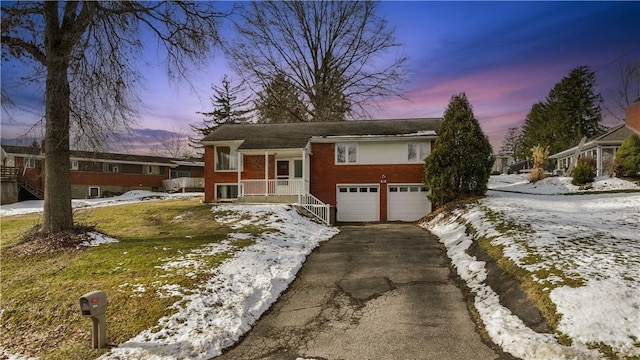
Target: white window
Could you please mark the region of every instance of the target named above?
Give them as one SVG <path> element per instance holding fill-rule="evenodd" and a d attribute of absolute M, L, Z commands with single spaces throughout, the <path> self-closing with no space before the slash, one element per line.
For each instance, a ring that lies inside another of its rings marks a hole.
<path fill-rule="evenodd" d="M 160 166 L 150 165 L 146 165 L 145 167 L 144 165 L 145 174 L 154 175 L 160 175 Z"/>
<path fill-rule="evenodd" d="M 70 167 L 71 170 L 79 170 L 79 161 L 77 160 L 71 160 Z"/>
<path fill-rule="evenodd" d="M 182 178 L 184 177 L 189 178 L 190 176 L 190 171 L 171 171 L 171 178 Z"/>
<path fill-rule="evenodd" d="M 357 163 L 357 144 L 336 144 L 336 164 L 350 164 Z"/>
<path fill-rule="evenodd" d="M 108 163 L 104 163 L 103 170 L 103 172 L 108 172 L 117 173 L 119 172 L 119 168 L 118 164 Z"/>
<path fill-rule="evenodd" d="M 427 143 L 408 143 L 408 161 L 413 162 L 418 162 L 423 161 L 427 157 L 428 153 L 428 148 Z"/>
<path fill-rule="evenodd" d="M 238 196 L 238 184 L 234 185 L 228 184 L 230 185 L 216 185 L 216 199 L 219 200 L 232 199 L 236 199 Z"/>
<path fill-rule="evenodd" d="M 100 197 L 100 188 L 98 187 L 89 187 L 89 197 L 91 198 L 95 198 Z"/>
<path fill-rule="evenodd" d="M 216 146 L 215 159 L 215 169 L 218 171 L 229 171 L 238 169 L 238 155 L 236 149 L 232 148 L 228 146 Z"/>
<path fill-rule="evenodd" d="M 29 168 L 35 168 L 36 164 L 36 159 L 32 157 L 28 157 L 24 159 L 24 167 Z"/>

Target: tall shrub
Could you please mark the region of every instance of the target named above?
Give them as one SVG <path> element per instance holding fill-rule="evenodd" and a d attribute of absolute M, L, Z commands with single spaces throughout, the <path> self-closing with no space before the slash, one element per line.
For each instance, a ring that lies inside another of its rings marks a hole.
<path fill-rule="evenodd" d="M 452 96 L 444 115 L 438 138 L 435 142 L 431 154 L 425 159 L 425 184 L 431 191 L 429 198 L 436 207 L 451 201 L 474 195 L 483 195 L 487 189 L 487 184 L 494 160 L 490 143 L 482 131 L 469 103 L 464 93 Z"/>
<path fill-rule="evenodd" d="M 548 160 L 549 154 L 549 146 L 544 147 L 540 145 L 536 145 L 531 149 L 533 158 L 533 168 L 530 174 L 530 182 L 536 182 L 544 178 L 544 166 Z"/>
<path fill-rule="evenodd" d="M 621 175 L 624 176 L 637 177 L 640 170 L 640 137 L 634 134 L 626 138 L 616 153 L 616 161 Z"/>

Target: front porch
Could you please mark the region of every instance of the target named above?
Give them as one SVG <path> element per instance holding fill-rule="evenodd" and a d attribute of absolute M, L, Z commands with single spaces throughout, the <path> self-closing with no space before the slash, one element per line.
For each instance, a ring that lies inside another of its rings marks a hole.
<path fill-rule="evenodd" d="M 282 196 L 296 196 L 305 192 L 305 181 L 301 179 L 268 179 L 246 180 L 240 180 L 239 192 L 238 197 L 259 197 Z"/>

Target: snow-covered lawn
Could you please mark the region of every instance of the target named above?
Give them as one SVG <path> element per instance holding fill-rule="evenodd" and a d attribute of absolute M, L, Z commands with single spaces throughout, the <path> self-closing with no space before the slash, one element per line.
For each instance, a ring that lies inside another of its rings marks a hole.
<path fill-rule="evenodd" d="M 201 269 L 201 261 L 208 256 L 229 250 L 228 244 L 235 240 L 251 240 L 253 244 L 242 248 L 219 266 L 210 270 L 210 279 L 195 289 L 183 289 L 178 286 L 165 285 L 158 291 L 158 296 L 178 295 L 182 298 L 171 306 L 177 311 L 171 316 L 161 318 L 156 326 L 141 333 L 107 353 L 100 359 L 207 359 L 221 354 L 223 348 L 233 345 L 271 305 L 293 280 L 309 253 L 322 242 L 334 236 L 338 230 L 312 221 L 300 215 L 288 205 L 221 205 L 212 207 L 216 220 L 227 224 L 238 231 L 230 234 L 228 239 L 219 243 L 207 245 L 177 257 L 164 259 L 163 268 Z M 136 192 L 108 199 L 92 200 L 90 205 L 85 202 L 73 202 L 82 206 L 103 206 L 140 201 L 153 197 L 161 199 L 187 195 Z M 2 215 L 25 213 L 25 207 L 37 212 L 37 206 L 14 206 L 10 209 L 2 205 Z M 261 226 L 270 230 L 258 236 L 241 232 L 245 225 Z M 92 234 L 92 241 L 85 245 L 92 246 L 117 240 Z M 20 355 L 12 354 L 0 347 L 0 355 L 10 359 L 24 359 Z M 42 211 L 41 204 L 38 211 Z"/>
<path fill-rule="evenodd" d="M 174 193 L 170 194 L 166 193 L 141 190 L 133 190 L 119 196 L 105 198 L 77 199 L 72 199 L 72 206 L 74 209 L 81 208 L 109 206 L 153 200 L 172 199 L 190 197 L 204 196 L 204 193 Z M 7 216 L 43 212 L 44 200 L 29 200 L 0 206 L 0 216 Z"/>
<path fill-rule="evenodd" d="M 475 294 L 475 304 L 490 335 L 506 351 L 522 359 L 602 358 L 601 353 L 586 346 L 601 344 L 609 347 L 620 357 L 640 357 L 640 193 L 620 193 L 577 195 L 560 195 L 578 191 L 578 187 L 570 185 L 570 178 L 548 178 L 531 185 L 520 175 L 493 176 L 489 188 L 509 191 L 489 191 L 488 196 L 476 204 L 448 219 L 441 216 L 423 225 L 441 238 L 458 272 Z M 484 283 L 486 272 L 483 263 L 468 255 L 466 251 L 474 239 L 465 233 L 464 223 L 470 225 L 477 231 L 475 236 L 490 238 L 493 246 L 503 246 L 504 255 L 520 267 L 530 272 L 532 279 L 544 285 L 561 318 L 557 330 L 572 340 L 572 346 L 562 346 L 555 335 L 535 333 L 499 303 L 497 294 Z M 597 178 L 591 191 L 625 189 L 638 189 L 637 185 L 619 179 Z M 498 231 L 498 222 L 517 225 L 518 231 Z M 540 277 L 535 274 L 552 274 Z"/>

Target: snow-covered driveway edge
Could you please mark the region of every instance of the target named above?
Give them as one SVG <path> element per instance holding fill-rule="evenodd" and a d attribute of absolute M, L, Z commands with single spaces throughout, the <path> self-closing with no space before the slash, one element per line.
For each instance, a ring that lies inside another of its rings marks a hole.
<path fill-rule="evenodd" d="M 484 262 L 478 260 L 466 252 L 474 240 L 467 234 L 462 213 L 458 211 L 448 218 L 441 214 L 432 220 L 420 225 L 438 236 L 447 249 L 447 255 L 450 259 L 458 274 L 464 281 L 474 296 L 474 305 L 479 314 L 487 332 L 494 342 L 506 352 L 523 359 L 597 359 L 601 358 L 598 351 L 589 349 L 581 344 L 568 347 L 560 345 L 555 337 L 550 334 L 540 334 L 527 327 L 522 321 L 508 309 L 500 304 L 498 294 L 484 282 L 487 275 Z"/>
<path fill-rule="evenodd" d="M 203 285 L 174 304 L 177 313 L 159 320 L 159 332 L 147 329 L 100 358 L 105 359 L 205 359 L 220 355 L 223 349 L 234 344 L 275 301 L 294 279 L 309 253 L 322 242 L 329 239 L 338 233 L 337 229 L 318 224 L 300 215 L 291 207 L 284 205 L 226 205 L 213 207 L 213 212 L 220 214 L 217 220 L 227 223 L 239 231 L 232 237 L 255 240 L 255 244 L 245 247 L 214 270 L 211 278 Z M 275 229 L 254 238 L 242 233 L 242 226 L 257 225 Z"/>

